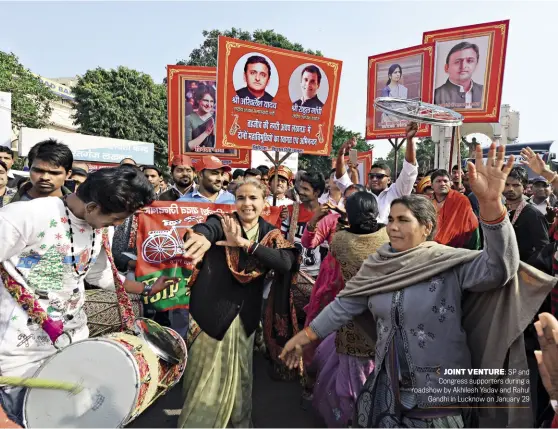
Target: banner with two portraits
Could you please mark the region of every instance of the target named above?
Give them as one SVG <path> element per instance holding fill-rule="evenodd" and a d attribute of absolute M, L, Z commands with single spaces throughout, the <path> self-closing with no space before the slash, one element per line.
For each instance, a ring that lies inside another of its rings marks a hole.
<path fill-rule="evenodd" d="M 466 123 L 485 122 L 494 123 L 499 121 L 504 69 L 509 25 L 509 20 L 427 32 L 423 36 L 423 45 L 369 57 L 368 84 L 368 99 L 366 139 L 374 139 L 404 137 L 406 122 L 374 109 L 374 99 L 378 97 L 391 97 L 418 100 L 454 110 L 462 114 Z M 425 136 L 430 134 L 429 126 L 421 125 L 417 136 Z"/>

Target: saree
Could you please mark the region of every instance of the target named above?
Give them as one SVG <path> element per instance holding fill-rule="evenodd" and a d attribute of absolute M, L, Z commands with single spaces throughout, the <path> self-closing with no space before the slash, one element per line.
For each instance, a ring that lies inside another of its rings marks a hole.
<path fill-rule="evenodd" d="M 556 283 L 556 279 L 520 261 L 518 273 L 503 287 L 480 293 L 464 293 L 462 308 L 463 313 L 462 322 L 471 356 L 472 368 L 528 370 L 523 340 L 523 333 L 534 317 L 547 295 Z M 407 251 L 393 253 L 388 245 L 384 245 L 364 262 L 357 277 L 350 280 L 339 296 L 369 296 L 397 291 L 429 279 L 477 257 L 480 252 L 444 246 L 434 242 L 425 242 Z M 388 385 L 390 381 L 389 371 L 379 369 L 363 389 L 358 401 L 360 409 L 373 413 L 380 405 L 376 401 L 383 401 L 390 409 L 387 414 L 395 414 L 393 400 L 388 400 L 394 393 Z M 501 427 L 531 427 L 530 410 L 515 408 L 485 409 L 478 410 L 482 428 L 482 418 Z M 376 336 L 375 325 L 360 325 L 372 338 Z M 361 414 L 359 424 L 367 425 L 367 417 Z M 490 376 L 478 376 L 488 381 Z"/>
<path fill-rule="evenodd" d="M 438 212 L 437 227 L 437 231 L 434 239 L 437 243 L 456 248 L 464 248 L 469 244 L 479 226 L 478 220 L 473 211 L 468 198 L 456 191 L 450 190 L 441 208 Z"/>

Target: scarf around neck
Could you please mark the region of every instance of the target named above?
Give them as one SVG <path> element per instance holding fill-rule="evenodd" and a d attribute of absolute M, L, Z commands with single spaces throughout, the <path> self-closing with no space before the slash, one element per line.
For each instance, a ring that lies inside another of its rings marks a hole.
<path fill-rule="evenodd" d="M 558 280 L 524 263 L 520 262 L 517 274 L 506 284 L 501 287 L 483 292 L 474 292 L 464 291 L 462 305 L 462 325 L 467 334 L 467 341 L 471 356 L 472 368 L 528 370 L 523 339 L 523 332 L 533 320 L 544 300 Z M 384 245 L 374 254 L 369 256 L 355 277 L 348 282 L 338 297 L 359 296 L 372 296 L 377 294 L 388 293 L 410 287 L 471 261 L 480 255 L 480 251 L 452 248 L 433 242 L 425 242 L 414 248 L 406 251 L 393 253 L 388 243 Z M 500 427 L 531 427 L 531 409 L 509 408 L 479 410 L 480 418 L 499 422 Z M 375 325 L 360 326 L 372 338 L 376 338 Z"/>

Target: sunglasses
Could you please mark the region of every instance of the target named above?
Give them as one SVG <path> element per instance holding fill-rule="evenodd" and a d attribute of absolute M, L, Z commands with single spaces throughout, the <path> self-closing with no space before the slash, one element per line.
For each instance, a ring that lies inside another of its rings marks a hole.
<path fill-rule="evenodd" d="M 380 180 L 390 176 L 383 174 L 379 174 L 371 173 L 367 176 L 371 179 L 375 179 Z"/>

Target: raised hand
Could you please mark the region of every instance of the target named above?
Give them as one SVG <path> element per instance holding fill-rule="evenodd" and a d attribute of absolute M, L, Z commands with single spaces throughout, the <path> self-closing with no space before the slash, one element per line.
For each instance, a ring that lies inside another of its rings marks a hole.
<path fill-rule="evenodd" d="M 528 166 L 532 171 L 541 176 L 547 168 L 547 166 L 543 159 L 530 148 L 528 147 L 521 150 L 521 158 L 522 156 L 521 164 Z"/>
<path fill-rule="evenodd" d="M 221 217 L 221 222 L 225 236 L 226 240 L 224 241 L 219 241 L 215 244 L 219 246 L 238 247 L 248 247 L 250 243 L 247 239 L 243 238 L 241 234 L 241 227 L 236 218 L 233 215 L 227 214 Z"/>
<path fill-rule="evenodd" d="M 481 146 L 477 144 L 475 156 L 475 163 L 468 162 L 469 172 L 469 183 L 472 190 L 480 202 L 491 203 L 495 201 L 500 201 L 505 187 L 506 179 L 513 166 L 514 157 L 510 156 L 504 165 L 505 151 L 505 146 L 499 146 L 496 151 L 496 143 L 492 143 L 488 152 L 488 158 L 486 164 L 484 164 Z"/>
<path fill-rule="evenodd" d="M 412 139 L 416 134 L 418 130 L 418 126 L 417 122 L 408 122 L 406 128 L 406 136 L 408 140 Z"/>
<path fill-rule="evenodd" d="M 558 400 L 558 322 L 554 316 L 548 313 L 541 313 L 539 316 L 539 321 L 535 322 L 535 326 L 538 336 L 539 343 L 541 347 L 541 351 L 535 351 L 535 355 L 537 360 L 541 377 L 543 384 L 551 399 Z"/>

